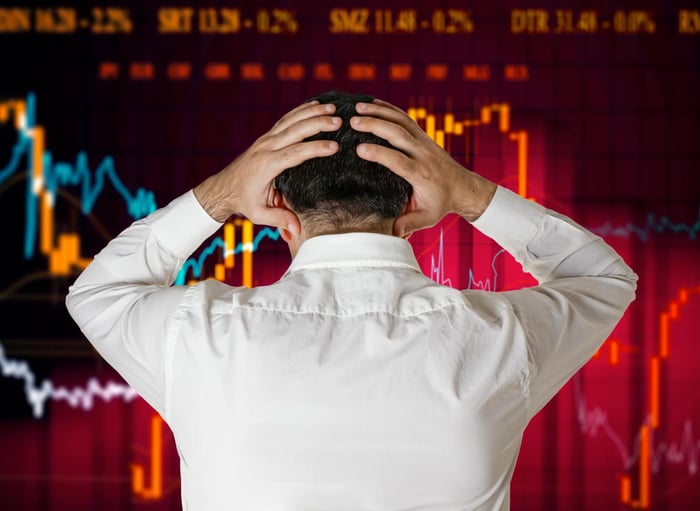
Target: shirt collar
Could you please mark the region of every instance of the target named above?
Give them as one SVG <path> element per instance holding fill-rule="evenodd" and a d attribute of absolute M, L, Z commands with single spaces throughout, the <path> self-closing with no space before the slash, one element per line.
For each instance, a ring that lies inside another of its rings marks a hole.
<path fill-rule="evenodd" d="M 421 271 L 410 244 L 402 238 L 383 234 L 359 232 L 338 234 L 320 235 L 308 239 L 303 242 L 284 276 L 299 270 L 308 269 L 354 267 L 393 267 L 409 269 L 419 272 Z"/>

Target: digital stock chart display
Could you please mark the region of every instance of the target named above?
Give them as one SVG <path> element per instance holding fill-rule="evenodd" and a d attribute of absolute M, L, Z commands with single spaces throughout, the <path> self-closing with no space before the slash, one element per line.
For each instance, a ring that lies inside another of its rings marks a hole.
<path fill-rule="evenodd" d="M 7 2 L 0 5 L 0 263 L 0 508 L 4 510 L 168 510 L 180 508 L 179 462 L 173 437 L 165 424 L 92 349 L 64 310 L 66 289 L 97 251 L 131 222 L 163 206 L 230 162 L 287 111 L 310 96 L 332 89 L 373 94 L 403 108 L 459 162 L 522 195 L 573 217 L 609 242 L 640 276 L 637 299 L 597 354 L 532 422 L 526 431 L 510 494 L 514 510 L 699 509 L 700 502 L 700 10 L 697 2 L 597 1 L 484 2 L 407 0 L 379 1 L 124 1 L 85 3 Z M 424 273 L 444 285 L 494 292 L 534 285 L 510 256 L 462 220 L 449 215 L 436 227 L 414 234 L 410 239 Z M 182 266 L 176 286 L 212 277 L 239 286 L 265 286 L 282 276 L 291 259 L 276 230 L 234 217 Z"/>

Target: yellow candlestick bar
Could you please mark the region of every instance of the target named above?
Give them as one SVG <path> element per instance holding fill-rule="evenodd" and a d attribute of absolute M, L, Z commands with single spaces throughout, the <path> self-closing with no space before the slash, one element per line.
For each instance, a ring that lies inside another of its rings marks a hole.
<path fill-rule="evenodd" d="M 444 149 L 445 147 L 445 132 L 442 130 L 436 130 L 435 135 L 435 141 L 440 147 Z"/>
<path fill-rule="evenodd" d="M 444 132 L 447 133 L 453 133 L 454 127 L 454 115 L 449 113 L 444 115 Z"/>
<path fill-rule="evenodd" d="M 224 226 L 224 231 L 225 257 L 225 264 L 224 262 L 226 268 L 233 268 L 235 264 L 234 254 L 235 246 L 235 229 L 234 225 L 230 223 L 226 223 Z"/>
<path fill-rule="evenodd" d="M 486 106 L 481 108 L 481 122 L 485 124 L 489 124 L 491 121 L 491 106 Z"/>
<path fill-rule="evenodd" d="M 427 134 L 431 139 L 435 140 L 435 135 L 436 119 L 434 115 L 428 115 L 425 119 L 425 130 Z"/>

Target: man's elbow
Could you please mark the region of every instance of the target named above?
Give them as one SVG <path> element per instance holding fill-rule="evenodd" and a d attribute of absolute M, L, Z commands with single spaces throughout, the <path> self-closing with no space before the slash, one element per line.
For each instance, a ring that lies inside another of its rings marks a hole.
<path fill-rule="evenodd" d="M 639 278 L 635 272 L 629 269 L 629 271 L 622 274 L 618 274 L 613 277 L 616 283 L 616 287 L 619 291 L 616 293 L 611 291 L 611 297 L 617 295 L 623 311 L 623 313 L 636 298 L 637 283 Z"/>
<path fill-rule="evenodd" d="M 92 318 L 87 317 L 95 313 L 95 307 L 89 304 L 94 303 L 94 291 L 92 292 L 84 286 L 74 284 L 69 287 L 65 300 L 66 309 L 73 320 L 81 327 Z"/>
<path fill-rule="evenodd" d="M 79 305 L 80 301 L 79 294 L 75 285 L 71 285 L 65 298 L 65 303 L 67 311 L 74 321 L 78 322 L 77 315 L 78 317 Z"/>

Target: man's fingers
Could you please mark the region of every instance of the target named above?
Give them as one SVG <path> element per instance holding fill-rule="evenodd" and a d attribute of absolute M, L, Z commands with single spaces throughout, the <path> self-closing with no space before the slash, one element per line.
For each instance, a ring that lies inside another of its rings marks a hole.
<path fill-rule="evenodd" d="M 407 115 L 407 113 L 402 109 L 386 101 L 382 100 L 378 98 L 375 98 L 373 102 L 373 104 L 374 104 L 386 107 L 394 110 L 405 115 Z"/>
<path fill-rule="evenodd" d="M 421 129 L 405 112 L 390 104 L 372 103 L 357 103 L 356 110 L 360 115 L 378 118 L 390 121 L 403 127 L 409 134 Z"/>
<path fill-rule="evenodd" d="M 269 133 L 274 135 L 279 133 L 294 124 L 309 118 L 321 116 L 327 116 L 335 112 L 335 105 L 331 104 L 320 104 L 317 102 L 311 102 L 309 103 L 305 103 L 294 109 L 283 116 L 272 128 Z"/>
<path fill-rule="evenodd" d="M 375 135 L 386 140 L 393 146 L 410 155 L 414 155 L 418 145 L 416 139 L 405 129 L 401 126 L 393 122 L 372 117 L 353 117 L 350 121 L 351 127 L 357 131 L 373 133 Z"/>
<path fill-rule="evenodd" d="M 339 147 L 338 143 L 334 141 L 322 140 L 317 141 L 301 142 L 284 147 L 278 150 L 273 153 L 273 165 L 270 167 L 275 174 L 269 178 L 272 179 L 278 174 L 289 168 L 296 166 L 307 160 L 318 157 L 330 156 L 338 151 Z"/>
<path fill-rule="evenodd" d="M 405 179 L 411 184 L 415 186 L 411 181 L 415 175 L 415 162 L 409 157 L 397 150 L 374 144 L 363 143 L 358 145 L 356 151 L 361 158 L 381 164 L 396 174 Z"/>
<path fill-rule="evenodd" d="M 296 143 L 298 143 L 309 137 L 317 134 L 321 132 L 326 132 L 335 131 L 339 129 L 342 123 L 342 118 L 323 115 L 304 119 L 290 125 L 285 129 L 273 135 L 267 139 L 265 143 L 270 150 L 278 150 Z"/>

